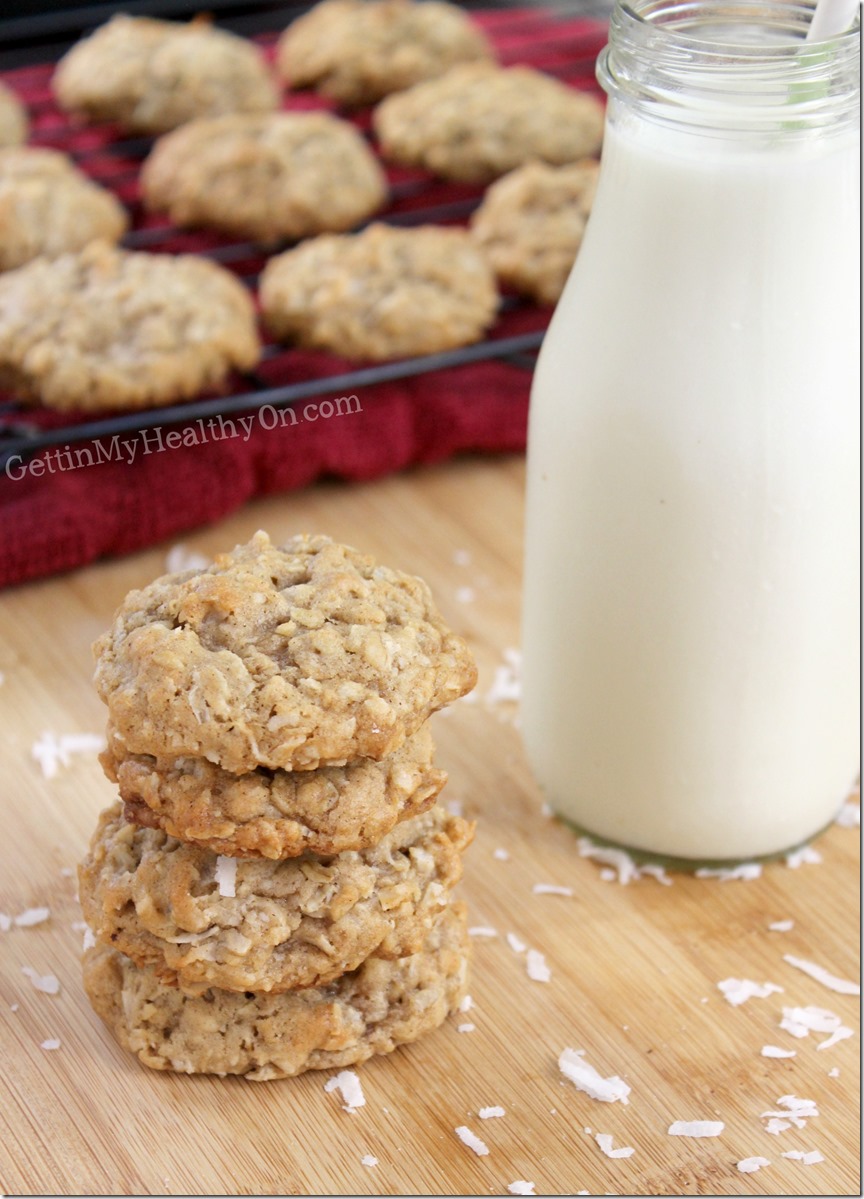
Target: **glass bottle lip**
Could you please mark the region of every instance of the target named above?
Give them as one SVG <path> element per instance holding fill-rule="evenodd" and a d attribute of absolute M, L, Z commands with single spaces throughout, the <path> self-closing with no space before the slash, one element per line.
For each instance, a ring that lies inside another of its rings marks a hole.
<path fill-rule="evenodd" d="M 809 42 L 804 41 L 815 7 L 815 0 L 616 0 L 610 20 L 609 42 L 598 58 L 596 77 L 611 99 L 630 100 L 663 121 L 716 128 L 720 122 L 733 129 L 793 128 L 799 132 L 818 128 L 855 126 L 860 120 L 860 20 L 838 37 Z"/>

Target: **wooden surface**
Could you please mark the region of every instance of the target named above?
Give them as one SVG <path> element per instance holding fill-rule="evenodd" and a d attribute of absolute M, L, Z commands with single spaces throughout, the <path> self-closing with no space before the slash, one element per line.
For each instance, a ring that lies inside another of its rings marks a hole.
<path fill-rule="evenodd" d="M 79 979 L 80 917 L 72 874 L 100 811 L 114 796 L 92 753 L 75 756 L 53 779 L 44 778 L 30 748 L 42 733 L 102 732 L 105 712 L 92 687 L 90 646 L 127 590 L 163 572 L 167 547 L 0 595 L 0 740 L 4 770 L 0 912 L 50 906 L 48 923 L 1 933 L 0 1012 L 4 1053 L 0 1186 L 6 1194 L 504 1194 L 513 1180 L 533 1180 L 538 1194 L 858 1194 L 858 1000 L 832 991 L 784 962 L 784 952 L 818 963 L 844 979 L 857 977 L 858 832 L 834 825 L 817 843 L 821 864 L 767 866 L 758 881 L 720 882 L 676 875 L 668 888 L 649 878 L 624 886 L 601 878 L 601 866 L 578 855 L 574 836 L 544 814 L 522 757 L 513 704 L 487 702 L 497 668 L 518 641 L 522 464 L 507 460 L 459 463 L 358 488 L 327 486 L 254 504 L 223 524 L 187 538 L 186 546 L 209 556 L 265 527 L 277 541 L 297 531 L 324 531 L 428 579 L 446 616 L 473 644 L 481 669 L 477 698 L 434 718 L 440 762 L 451 774 L 443 799 L 460 801 L 479 824 L 461 887 L 473 925 L 497 928 L 497 938 L 475 938 L 471 985 L 474 1007 L 415 1045 L 359 1068 L 367 1105 L 352 1115 L 324 1087 L 326 1072 L 268 1084 L 152 1073 L 118 1048 L 88 1006 Z M 581 1049 L 603 1076 L 618 1074 L 632 1087 L 629 1104 L 596 1102 L 561 1078 L 556 1061 L 563 1048 Z M 778 1027 L 783 1005 L 826 1007 L 857 1033 L 821 1052 L 822 1033 L 798 1041 Z M 820 1113 L 800 1128 L 769 1136 L 760 1115 L 789 1094 L 814 1100 Z M 784 992 L 731 1007 L 716 986 L 729 977 L 775 982 Z M 504 936 L 510 931 L 545 954 L 552 981 L 535 983 Z M 723 1120 L 723 1135 L 709 1141 L 670 1137 L 666 1128 L 678 1120 Z M 20 967 L 56 974 L 63 988 L 56 997 L 37 992 Z M 635 1148 L 632 1157 L 605 1158 L 588 1129 Z M 454 1136 L 464 1124 L 488 1144 L 488 1156 L 477 1156 Z M 740 1173 L 735 1163 L 758 1154 L 772 1163 L 757 1173 Z M 776 1060 L 759 1056 L 766 1043 L 797 1050 L 795 1058 Z M 826 1159 L 810 1166 L 780 1155 L 814 1148 Z M 570 886 L 573 897 L 533 893 L 536 882 Z M 504 1118 L 480 1120 L 480 1107 L 504 1106 Z M 793 919 L 790 932 L 770 932 L 769 922 Z M 47 1038 L 60 1038 L 59 1050 L 40 1048 Z"/>

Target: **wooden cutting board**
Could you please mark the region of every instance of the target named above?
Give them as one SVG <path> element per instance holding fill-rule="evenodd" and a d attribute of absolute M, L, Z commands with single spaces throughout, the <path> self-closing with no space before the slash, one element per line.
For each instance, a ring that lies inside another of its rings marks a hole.
<path fill-rule="evenodd" d="M 222 525 L 188 539 L 188 547 L 209 556 L 265 526 L 276 540 L 301 530 L 324 531 L 428 579 L 447 618 L 472 641 L 482 671 L 475 699 L 434 718 L 440 761 L 451 773 L 444 796 L 479 822 L 460 888 L 473 924 L 498 934 L 473 937 L 472 1008 L 420 1042 L 358 1069 L 367 1104 L 352 1115 L 323 1087 L 329 1072 L 266 1084 L 152 1073 L 119 1049 L 87 1005 L 79 976 L 80 920 L 72 874 L 102 807 L 114 797 L 91 752 L 76 755 L 45 779 L 30 750 L 41 734 L 95 733 L 104 727 L 104 710 L 91 685 L 90 646 L 127 590 L 163 572 L 167 547 L 0 595 L 0 737 L 4 769 L 0 911 L 13 915 L 41 905 L 51 908 L 48 922 L 1 933 L 0 1007 L 4 1052 L 0 1186 L 6 1194 L 506 1194 L 514 1180 L 532 1181 L 538 1194 L 859 1194 L 858 999 L 830 989 L 784 961 L 784 953 L 815 963 L 846 980 L 858 976 L 858 831 L 834 825 L 816 844 L 819 863 L 766 866 L 758 880 L 605 881 L 600 864 L 578 856 L 576 838 L 545 814 L 523 759 L 512 701 L 489 702 L 495 674 L 518 639 L 522 478 L 520 461 L 460 462 L 358 488 L 324 486 L 250 506 Z M 631 1088 L 628 1104 L 595 1101 L 562 1077 L 557 1058 L 569 1046 L 606 1077 L 618 1074 Z M 796 1039 L 778 1027 L 784 1005 L 830 1009 L 856 1035 L 821 1051 L 825 1033 Z M 819 1116 L 772 1136 L 762 1115 L 790 1095 L 815 1101 Z M 784 990 L 732 1007 L 716 986 L 729 977 L 774 983 Z M 723 1121 L 721 1136 L 699 1140 L 667 1135 L 673 1120 Z M 544 953 L 551 981 L 533 982 L 507 934 Z M 20 969 L 26 965 L 61 980 L 58 996 L 38 992 Z M 593 1137 L 605 1132 L 633 1155 L 610 1160 Z M 454 1134 L 464 1125 L 489 1146 L 479 1157 Z M 755 1173 L 741 1173 L 736 1164 L 757 1155 L 772 1163 Z M 825 1160 L 811 1166 L 783 1154 L 816 1149 Z M 765 1044 L 796 1050 L 785 1060 L 760 1056 Z M 572 895 L 534 893 L 536 883 L 570 887 Z M 502 1106 L 506 1115 L 481 1120 L 479 1109 Z M 769 931 L 770 922 L 793 920 L 790 932 Z"/>

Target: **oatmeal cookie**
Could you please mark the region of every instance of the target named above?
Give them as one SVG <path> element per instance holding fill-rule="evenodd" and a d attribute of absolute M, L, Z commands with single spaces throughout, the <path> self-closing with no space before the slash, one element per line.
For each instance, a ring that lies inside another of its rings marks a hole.
<path fill-rule="evenodd" d="M 380 208 L 388 198 L 385 174 L 362 136 L 352 125 L 326 113 L 233 114 L 193 121 L 159 139 L 143 167 L 140 184 L 149 208 L 165 211 L 176 224 L 209 226 L 230 234 L 271 242 L 281 239 L 296 239 L 321 232 L 348 230 Z"/>
<path fill-rule="evenodd" d="M 18 146 L 25 142 L 27 137 L 29 124 L 25 107 L 11 88 L 0 82 L 0 147 Z"/>
<path fill-rule="evenodd" d="M 418 953 L 392 960 L 371 956 L 357 969 L 321 987 L 278 993 L 231 992 L 212 988 L 196 998 L 161 982 L 151 967 L 140 968 L 119 952 L 98 944 L 85 952 L 83 964 L 84 985 L 93 1007 L 123 1047 L 135 1054 L 145 1067 L 178 1072 L 242 1075 L 252 1082 L 295 1076 L 306 1070 L 336 1068 L 359 1064 L 373 1055 L 388 1053 L 439 1026 L 458 1006 L 466 991 L 469 951 L 464 905 L 454 902 L 445 909 Z"/>
<path fill-rule="evenodd" d="M 280 861 L 218 857 L 207 849 L 181 842 L 163 832 L 126 823 L 120 803 L 103 812 L 78 876 L 83 915 L 97 938 L 122 952 L 138 965 L 152 965 L 159 979 L 194 994 L 213 986 L 228 990 L 281 991 L 325 984 L 374 954 L 392 959 L 417 951 L 461 874 L 461 852 L 473 836 L 473 826 L 438 806 L 403 823 L 373 847 L 322 858 L 311 854 Z M 230 870 L 230 884 L 219 883 L 225 869 Z"/>
<path fill-rule="evenodd" d="M 500 281 L 529 296 L 541 304 L 555 304 L 559 298 L 579 249 L 590 212 L 599 171 L 599 161 L 584 160 L 573 165 L 553 166 L 539 162 L 531 162 L 509 173 L 490 186 L 480 206 L 472 216 L 471 229 L 490 261 Z"/>
<path fill-rule="evenodd" d="M 222 383 L 232 368 L 251 369 L 261 354 L 252 301 L 245 287 L 225 269 L 200 257 L 122 251 L 103 242 L 92 242 L 82 250 L 52 259 L 39 258 L 0 277 L 0 385 L 22 398 L 61 410 L 137 409 L 181 401 Z"/>
<path fill-rule="evenodd" d="M 153 134 L 168 131 L 193 118 L 235 112 L 270 112 L 279 105 L 279 93 L 262 55 L 252 42 L 198 19 L 186 24 L 117 14 L 70 50 L 59 62 L 51 82 L 60 107 L 92 121 L 115 121 L 130 131 Z"/>
<path fill-rule="evenodd" d="M 381 761 L 363 760 L 351 765 L 299 772 L 260 768 L 240 775 L 229 773 L 203 758 L 183 758 L 173 761 L 127 752 L 121 739 L 109 727 L 108 746 L 100 758 L 108 779 L 118 784 L 127 819 L 144 826 L 162 829 L 179 840 L 195 842 L 217 853 L 239 857 L 260 856 L 276 859 L 308 853 L 331 854 L 373 846 L 397 824 L 430 808 L 447 779 L 446 773 L 432 766 L 434 745 L 425 724 L 396 752 Z"/>
<path fill-rule="evenodd" d="M 15 269 L 41 254 L 50 257 L 80 249 L 93 240 L 118 241 L 127 229 L 128 219 L 125 209 L 113 195 L 83 174 L 66 155 L 51 149 L 21 147 L 0 150 L 0 270 Z"/>
<path fill-rule="evenodd" d="M 354 358 L 378 360 L 433 353 L 478 341 L 495 318 L 499 298 L 493 270 L 465 230 L 429 226 L 401 229 L 376 223 L 357 235 L 320 236 L 270 260 L 261 276 L 260 297 L 264 319 L 271 332 L 280 339 Z"/>
<path fill-rule="evenodd" d="M 372 102 L 424 80 L 441 75 L 457 63 L 493 58 L 491 46 L 478 26 L 457 5 L 436 0 L 325 0 L 297 19 L 283 33 L 277 45 L 276 65 L 292 88 L 312 87 L 335 101 L 350 106 Z"/>
<path fill-rule="evenodd" d="M 594 96 L 566 85 L 532 68 L 520 66 L 505 69 L 486 62 L 456 66 L 444 75 L 384 99 L 374 112 L 373 125 L 385 156 L 404 165 L 420 166 L 447 178 L 480 183 L 494 179 L 533 158 L 555 164 L 569 163 L 597 153 L 601 144 L 604 116 L 602 105 Z"/>
<path fill-rule="evenodd" d="M 125 597 L 109 630 L 95 644 L 97 690 L 108 706 L 111 722 L 130 752 L 170 758 L 203 757 L 236 775 L 259 768 L 303 770 L 392 754 L 435 711 L 469 691 L 476 681 L 476 668 L 466 643 L 445 625 L 424 581 L 377 564 L 371 558 L 322 536 L 297 536 L 279 549 L 260 531 L 248 543 L 218 557 L 212 566 L 165 576 Z"/>

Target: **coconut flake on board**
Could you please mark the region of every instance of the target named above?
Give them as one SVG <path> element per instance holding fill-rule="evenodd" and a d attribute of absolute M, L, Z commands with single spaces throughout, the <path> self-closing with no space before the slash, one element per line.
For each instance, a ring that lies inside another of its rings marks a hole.
<path fill-rule="evenodd" d="M 784 932 L 791 931 L 794 926 L 794 921 L 790 919 L 789 919 L 772 922 L 768 926 L 769 931 L 780 932 Z"/>
<path fill-rule="evenodd" d="M 458 1007 L 458 1011 L 462 1013 L 466 1013 L 472 1009 L 473 1005 L 473 999 L 470 994 L 466 994 L 459 1003 Z"/>
<path fill-rule="evenodd" d="M 826 1009 L 813 1006 L 806 1007 L 784 1007 L 780 1027 L 796 1038 L 808 1037 L 810 1032 L 828 1032 L 831 1036 L 817 1045 L 817 1049 L 822 1050 L 854 1035 L 853 1029 L 843 1026 L 840 1017 Z"/>
<path fill-rule="evenodd" d="M 609 868 L 600 871 L 600 877 L 605 881 L 616 881 L 623 885 L 627 885 L 644 877 L 651 877 L 664 885 L 672 885 L 673 880 L 668 877 L 662 865 L 655 863 L 636 864 L 632 857 L 624 850 L 609 846 L 597 845 L 585 836 L 578 838 L 577 846 L 580 856 L 594 860 Z"/>
<path fill-rule="evenodd" d="M 502 847 L 498 847 L 493 852 L 493 857 L 498 860 L 505 861 L 510 861 L 510 855 L 508 851 Z"/>
<path fill-rule="evenodd" d="M 71 764 L 72 754 L 99 753 L 106 747 L 105 737 L 100 734 L 56 734 L 50 731 L 43 731 L 40 737 L 31 747 L 31 755 L 39 763 L 44 777 L 50 779 L 57 776 L 60 766 L 67 767 Z"/>
<path fill-rule="evenodd" d="M 605 1156 L 615 1159 L 622 1158 L 626 1158 L 632 1156 L 635 1151 L 634 1147 L 625 1147 L 613 1148 L 613 1138 L 612 1134 L 604 1133 L 596 1133 L 594 1139 Z"/>
<path fill-rule="evenodd" d="M 43 1050 L 52 1051 L 59 1049 L 61 1046 L 61 1041 L 56 1038 L 50 1038 L 41 1042 L 40 1046 Z"/>
<path fill-rule="evenodd" d="M 534 1196 L 536 1193 L 534 1189 L 534 1182 L 525 1180 L 517 1180 L 508 1184 L 508 1191 L 512 1194 L 526 1196 Z"/>
<path fill-rule="evenodd" d="M 0 912 L 0 931 L 5 932 L 11 929 L 13 922 L 13 918 L 6 913 Z"/>
<path fill-rule="evenodd" d="M 457 1033 L 464 1034 L 470 1033 L 476 1030 L 476 1025 L 469 1022 L 461 1023 L 457 1026 Z"/>
<path fill-rule="evenodd" d="M 684 1121 L 679 1120 L 672 1123 L 667 1130 L 668 1135 L 701 1138 L 716 1137 L 721 1134 L 725 1126 L 722 1121 L 708 1121 L 704 1120 Z"/>
<path fill-rule="evenodd" d="M 765 1131 L 775 1136 L 791 1127 L 802 1129 L 807 1127 L 806 1120 L 819 1116 L 819 1112 L 814 1100 L 803 1099 L 793 1095 L 780 1096 L 776 1102 L 778 1110 L 772 1110 L 761 1113 L 760 1118 L 768 1121 Z"/>
<path fill-rule="evenodd" d="M 783 988 L 772 983 L 757 984 L 754 980 L 729 978 L 717 983 L 718 988 L 731 1005 L 738 1006 L 754 997 L 765 998 L 774 993 L 781 993 Z"/>
<path fill-rule="evenodd" d="M 761 1050 L 761 1056 L 769 1058 L 788 1058 L 796 1056 L 796 1051 L 783 1049 L 779 1047 L 771 1045 L 764 1045 Z"/>
<path fill-rule="evenodd" d="M 841 994 L 860 995 L 860 985 L 852 981 L 845 980 L 833 975 L 817 964 L 786 954 L 783 960 L 795 968 L 803 972 L 829 989 Z"/>
<path fill-rule="evenodd" d="M 328 1080 L 324 1087 L 325 1092 L 331 1092 L 338 1089 L 343 1100 L 343 1110 L 353 1113 L 360 1107 L 365 1105 L 365 1099 L 359 1078 L 355 1072 L 348 1070 L 343 1070 Z"/>
<path fill-rule="evenodd" d="M 494 938 L 498 936 L 498 932 L 494 927 L 488 926 L 473 926 L 468 928 L 468 935 L 472 937 L 489 938 Z"/>
<path fill-rule="evenodd" d="M 361 1159 L 361 1164 L 367 1167 L 374 1167 L 378 1165 L 378 1160 L 374 1155 L 366 1154 Z"/>
<path fill-rule="evenodd" d="M 528 976 L 531 980 L 542 983 L 548 983 L 551 979 L 551 971 L 545 960 L 545 956 L 539 951 L 535 949 L 528 949 L 526 959 L 526 967 Z"/>
<path fill-rule="evenodd" d="M 50 918 L 50 909 L 46 907 L 38 907 L 28 909 L 14 917 L 14 924 L 18 927 L 31 927 L 42 923 L 46 921 Z"/>
<path fill-rule="evenodd" d="M 843 827 L 849 827 L 851 828 L 860 827 L 860 802 L 847 800 L 840 809 L 835 818 L 835 823 Z"/>
<path fill-rule="evenodd" d="M 627 1104 L 631 1088 L 618 1076 L 603 1078 L 596 1069 L 584 1060 L 584 1050 L 574 1050 L 566 1047 L 559 1056 L 558 1063 L 560 1070 L 574 1085 L 577 1089 L 589 1095 L 593 1099 L 604 1102 L 620 1102 Z"/>
<path fill-rule="evenodd" d="M 739 1172 L 746 1173 L 753 1173 L 764 1167 L 771 1165 L 770 1159 L 758 1156 L 743 1159 L 737 1163 L 737 1168 Z"/>
<path fill-rule="evenodd" d="M 796 1150 L 793 1150 L 782 1153 L 782 1157 L 800 1161 L 805 1165 L 810 1165 L 825 1161 L 824 1156 L 817 1150 L 806 1151 Z"/>
<path fill-rule="evenodd" d="M 458 1127 L 454 1130 L 461 1142 L 471 1149 L 479 1156 L 489 1155 L 489 1150 L 485 1143 L 473 1133 L 470 1129 L 463 1125 Z"/>
<path fill-rule="evenodd" d="M 506 935 L 506 939 L 509 946 L 514 953 L 521 954 L 526 950 L 527 946 L 515 933 L 509 932 Z"/>
<path fill-rule="evenodd" d="M 762 876 L 762 865 L 754 862 L 746 862 L 731 868 L 700 868 L 695 871 L 695 876 L 704 879 L 714 878 L 720 881 L 752 881 Z"/>
<path fill-rule="evenodd" d="M 569 897 L 573 897 L 573 891 L 570 887 L 551 884 L 537 883 L 532 886 L 532 893 L 540 895 L 545 894 Z"/>
<path fill-rule="evenodd" d="M 481 1119 L 497 1118 L 504 1117 L 506 1113 L 505 1109 L 501 1106 L 490 1106 L 479 1109 L 478 1114 Z"/>
<path fill-rule="evenodd" d="M 805 864 L 821 864 L 823 859 L 820 853 L 811 846 L 806 845 L 785 855 L 785 860 L 786 864 L 789 868 L 796 869 Z"/>
<path fill-rule="evenodd" d="M 60 984 L 58 979 L 53 974 L 41 975 L 33 968 L 29 966 L 21 966 L 21 972 L 27 976 L 38 991 L 52 995 L 58 994 L 60 990 Z"/>

